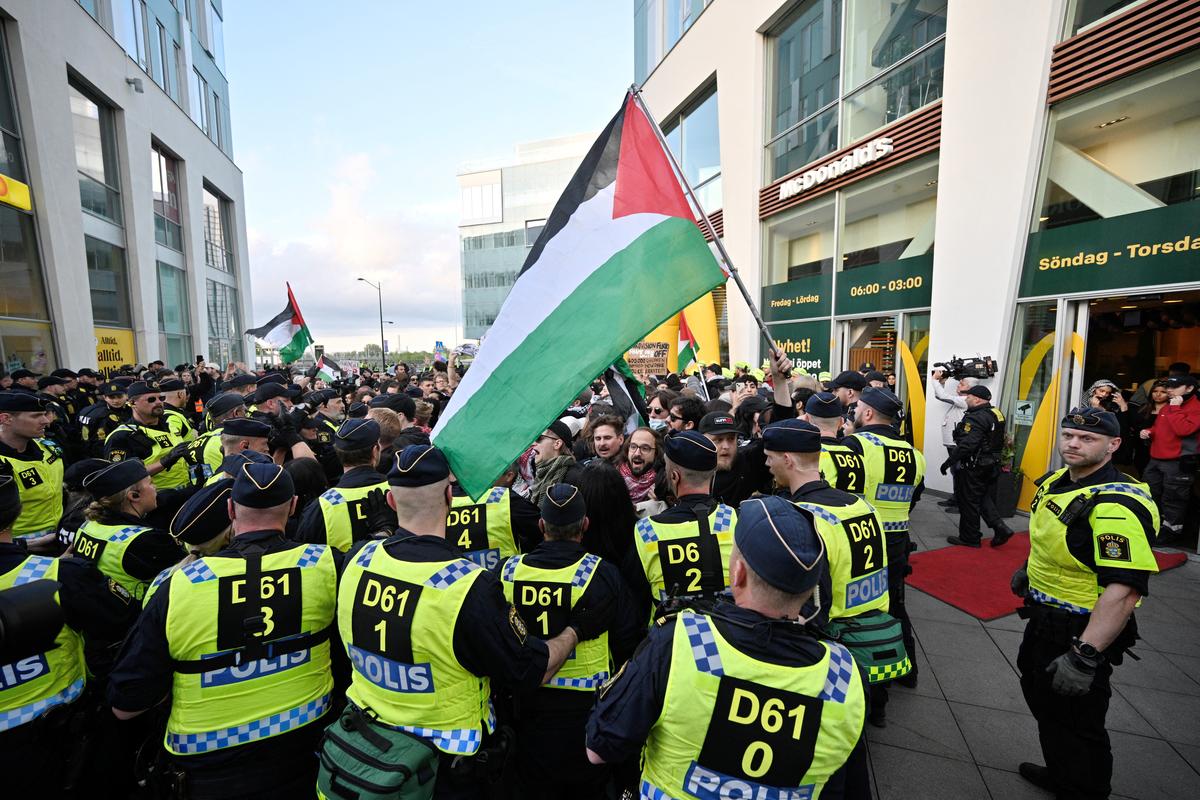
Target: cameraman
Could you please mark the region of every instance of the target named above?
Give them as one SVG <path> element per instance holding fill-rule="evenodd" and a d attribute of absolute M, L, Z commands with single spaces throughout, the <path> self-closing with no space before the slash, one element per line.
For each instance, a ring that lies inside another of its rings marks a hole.
<path fill-rule="evenodd" d="M 975 385 L 966 390 L 964 396 L 968 409 L 954 431 L 956 448 L 954 454 L 941 467 L 942 475 L 954 464 L 962 465 L 957 477 L 955 489 L 960 512 L 959 535 L 946 537 L 950 544 L 979 548 L 981 540 L 979 521 L 981 514 L 986 524 L 995 531 L 990 546 L 997 547 L 1007 542 L 1013 534 L 998 513 L 995 502 L 996 483 L 1001 472 L 1000 465 L 1005 438 L 1005 420 L 1001 412 L 990 405 L 991 393 L 987 386 Z"/>
<path fill-rule="evenodd" d="M 111 668 L 113 651 L 137 617 L 140 608 L 129 593 L 114 581 L 105 578 L 90 562 L 77 558 L 54 559 L 29 555 L 21 543 L 13 541 L 12 528 L 22 509 L 16 483 L 12 475 L 0 475 L 0 594 L 19 586 L 57 580 L 59 589 L 52 599 L 62 611 L 57 630 L 49 628 L 38 635 L 19 629 L 5 629 L 0 640 L 0 662 L 13 668 L 13 679 L 0 683 L 0 774 L 4 775 L 5 794 L 11 797 L 60 797 L 68 783 L 79 789 L 88 746 L 96 746 L 98 737 L 85 733 L 94 721 L 86 718 L 97 707 L 91 699 L 93 686 L 101 686 Z M 21 607 L 18 618 L 45 618 L 33 609 Z M 17 637 L 31 645 L 16 650 Z"/>
<path fill-rule="evenodd" d="M 953 463 L 957 446 L 954 439 L 954 432 L 967 410 L 966 392 L 977 383 L 977 379 L 966 377 L 956 381 L 952 386 L 946 386 L 947 372 L 943 367 L 937 367 L 932 372 L 934 396 L 947 405 L 942 425 L 942 441 L 947 451 L 948 457 Z M 950 499 L 938 502 L 940 506 L 950 509 L 958 508 L 956 489 L 958 469 L 951 467 L 952 485 L 956 488 Z"/>

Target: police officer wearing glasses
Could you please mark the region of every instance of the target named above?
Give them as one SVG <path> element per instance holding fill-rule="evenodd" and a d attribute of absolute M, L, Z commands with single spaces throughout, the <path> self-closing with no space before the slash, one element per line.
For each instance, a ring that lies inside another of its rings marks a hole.
<path fill-rule="evenodd" d="M 1018 770 L 1027 780 L 1064 798 L 1108 798 L 1111 789 L 1112 757 L 1105 721 L 1110 696 L 1109 677 L 1138 637 L 1133 611 L 1148 593 L 1149 576 L 1159 570 L 1150 545 L 1159 525 L 1159 513 L 1146 486 L 1115 469 L 1111 457 L 1121 444 L 1119 423 L 1113 413 L 1088 406 L 1072 410 L 1062 421 L 1058 448 L 1067 466 L 1043 477 L 1031 505 L 1029 561 L 1012 576 L 1012 591 L 1026 599 L 1020 615 L 1028 621 L 1018 657 L 1022 691 L 1038 726 L 1045 766 L 1022 762 Z"/>

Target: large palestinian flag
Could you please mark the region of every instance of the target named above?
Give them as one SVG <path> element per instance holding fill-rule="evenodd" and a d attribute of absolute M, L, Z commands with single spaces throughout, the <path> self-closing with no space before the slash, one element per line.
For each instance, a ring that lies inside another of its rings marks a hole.
<path fill-rule="evenodd" d="M 459 482 L 473 498 L 482 494 L 497 477 L 594 378 L 603 372 L 634 343 L 697 298 L 724 282 L 726 276 L 708 247 L 655 130 L 631 93 L 622 107 L 595 142 L 555 206 L 475 360 L 458 387 L 433 432 L 434 442 L 445 452 Z"/>
<path fill-rule="evenodd" d="M 278 350 L 284 364 L 292 363 L 302 356 L 313 340 L 301 314 L 289 284 L 287 288 L 288 302 L 286 308 L 261 327 L 249 329 L 245 333 L 265 341 Z"/>

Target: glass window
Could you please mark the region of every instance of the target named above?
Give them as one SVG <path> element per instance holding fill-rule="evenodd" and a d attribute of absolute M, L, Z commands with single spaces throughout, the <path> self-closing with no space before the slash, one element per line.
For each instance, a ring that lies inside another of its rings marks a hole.
<path fill-rule="evenodd" d="M 890 172 L 882 179 L 857 183 L 844 192 L 843 232 L 841 239 L 842 258 L 841 269 L 846 270 L 923 255 L 933 251 L 938 163 L 928 163 Z"/>
<path fill-rule="evenodd" d="M 209 361 L 215 364 L 225 365 L 231 361 L 242 361 L 242 339 L 237 289 L 212 280 L 207 280 L 207 303 L 209 334 Z"/>
<path fill-rule="evenodd" d="M 153 205 L 155 217 L 155 239 L 161 244 L 177 251 L 183 251 L 182 222 L 179 199 L 178 162 L 164 153 L 156 147 L 152 147 L 152 165 Z"/>
<path fill-rule="evenodd" d="M 1091 220 L 1111 218 L 1200 199 L 1200 107 L 1200 58 L 1145 72 L 1081 95 L 1055 107 L 1052 117 L 1051 141 L 1043 169 L 1038 218 L 1032 226 L 1037 231 Z"/>
<path fill-rule="evenodd" d="M 209 2 L 207 21 L 209 28 L 209 41 L 213 58 L 216 66 L 225 74 L 225 53 L 223 35 L 223 21 L 215 5 Z"/>
<path fill-rule="evenodd" d="M 635 38 L 635 80 L 641 84 L 661 59 L 663 53 L 661 44 L 662 40 L 662 11 L 661 0 L 635 0 L 634 34 Z"/>
<path fill-rule="evenodd" d="M 151 71 L 150 40 L 148 25 L 149 15 L 145 0 L 113 0 L 112 7 L 114 36 L 129 56 L 137 62 L 142 69 L 148 73 Z"/>
<path fill-rule="evenodd" d="M 232 246 L 231 203 L 205 187 L 203 191 L 203 198 L 205 229 L 205 250 L 206 264 L 210 267 L 228 273 L 235 273 Z"/>
<path fill-rule="evenodd" d="M 687 179 L 695 191 L 705 211 L 710 212 L 722 208 L 720 155 L 717 93 L 715 88 L 711 93 L 669 123 L 670 130 L 666 135 L 669 146 L 679 162 Z"/>
<path fill-rule="evenodd" d="M 859 87 L 869 79 L 945 34 L 947 0 L 857 0 L 847 5 L 846 36 L 847 60 L 847 89 Z"/>
<path fill-rule="evenodd" d="M 171 75 L 170 66 L 170 59 L 172 55 L 169 45 L 170 38 L 161 22 L 156 22 L 157 40 L 157 57 L 154 67 L 154 79 L 174 100 L 175 94 L 169 86 L 169 80 Z"/>
<path fill-rule="evenodd" d="M 820 275 L 831 275 L 834 255 L 835 224 L 833 198 L 802 205 L 795 213 L 783 215 L 768 228 L 767 254 L 768 266 L 766 284 L 775 284 Z"/>
<path fill-rule="evenodd" d="M 463 186 L 460 189 L 462 224 L 467 225 L 503 221 L 503 213 L 502 183 L 498 180 L 501 173 L 496 171 L 497 180 L 483 182 L 475 185 Z"/>
<path fill-rule="evenodd" d="M 665 43 L 664 51 L 669 51 L 693 23 L 704 7 L 704 0 L 666 0 L 665 7 Z"/>
<path fill-rule="evenodd" d="M 26 181 L 19 138 L 19 132 L 8 69 L 7 51 L 0 36 L 0 112 L 0 173 L 24 182 Z"/>
<path fill-rule="evenodd" d="M 97 19 L 97 6 L 96 4 L 97 0 L 78 0 L 79 5 L 92 17 Z"/>
<path fill-rule="evenodd" d="M 527 220 L 525 223 L 525 246 L 530 247 L 534 244 L 544 228 L 546 223 L 546 219 L 537 219 L 535 220 Z"/>
<path fill-rule="evenodd" d="M 157 262 L 159 308 L 158 312 L 159 330 L 164 333 L 177 334 L 186 334 L 190 332 L 189 313 L 187 299 L 186 273 L 182 270 L 160 261 Z"/>
<path fill-rule="evenodd" d="M 205 133 L 209 134 L 208 96 L 209 97 L 208 83 L 194 67 L 192 74 L 191 99 L 192 115 L 194 120 Z"/>
<path fill-rule="evenodd" d="M 85 210 L 116 223 L 121 224 L 121 212 L 114 123 L 112 109 L 94 100 L 71 84 L 69 94 L 73 121 L 76 161 L 80 179 L 81 204 Z"/>
<path fill-rule="evenodd" d="M 222 116 L 222 110 L 220 97 L 215 91 L 212 95 L 212 122 L 210 134 L 210 138 L 217 144 L 219 148 L 223 149 Z"/>
<path fill-rule="evenodd" d="M 3 368 L 10 372 L 24 368 L 39 373 L 45 373 L 55 368 L 51 331 L 49 323 L 2 320 L 0 324 L 0 352 Z"/>
<path fill-rule="evenodd" d="M 1068 16 L 1069 23 L 1069 35 L 1073 35 L 1097 22 L 1113 16 L 1127 7 L 1146 0 L 1074 0 L 1074 4 Z"/>
<path fill-rule="evenodd" d="M 836 117 L 826 120 L 814 130 L 809 119 L 839 98 L 840 29 L 841 0 L 810 0 L 799 7 L 783 24 L 771 43 L 771 72 L 772 86 L 769 133 L 773 180 L 837 148 Z M 799 160 L 788 155 L 793 147 L 806 149 L 808 153 Z M 802 127 L 808 128 L 803 135 L 794 135 Z M 833 136 L 828 135 L 831 125 Z"/>
<path fill-rule="evenodd" d="M 773 142 L 769 147 L 769 154 L 772 180 L 788 174 L 836 150 L 838 146 L 838 110 L 835 106 L 797 126 Z"/>
<path fill-rule="evenodd" d="M 845 99 L 844 104 L 843 142 L 849 143 L 857 141 L 873 131 L 893 122 L 926 105 L 940 99 L 942 95 L 944 66 L 944 39 Z"/>
<path fill-rule="evenodd" d="M 98 325 L 113 325 L 121 327 L 131 327 L 127 273 L 123 249 L 89 236 L 85 236 L 85 246 L 94 323 Z"/>
<path fill-rule="evenodd" d="M 0 316 L 42 319 L 48 319 L 41 269 L 32 216 L 6 205 L 0 205 Z"/>

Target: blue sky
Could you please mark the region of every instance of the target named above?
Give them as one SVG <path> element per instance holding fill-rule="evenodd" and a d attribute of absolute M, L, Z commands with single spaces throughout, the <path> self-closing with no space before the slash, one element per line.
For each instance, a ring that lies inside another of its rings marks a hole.
<path fill-rule="evenodd" d="M 375 290 L 354 280 L 358 275 L 382 283 L 390 346 L 429 350 L 435 340 L 456 341 L 461 299 L 457 229 L 459 195 L 454 175 L 462 162 L 507 155 L 518 142 L 598 130 L 613 116 L 632 77 L 632 3 L 627 0 L 539 0 L 414 2 L 410 0 L 339 2 L 239 0 L 225 3 L 225 33 L 235 160 L 243 170 L 254 299 L 250 324 L 260 324 L 278 312 L 285 299 L 284 280 L 290 281 L 314 337 L 334 349 L 355 348 L 379 338 Z"/>

